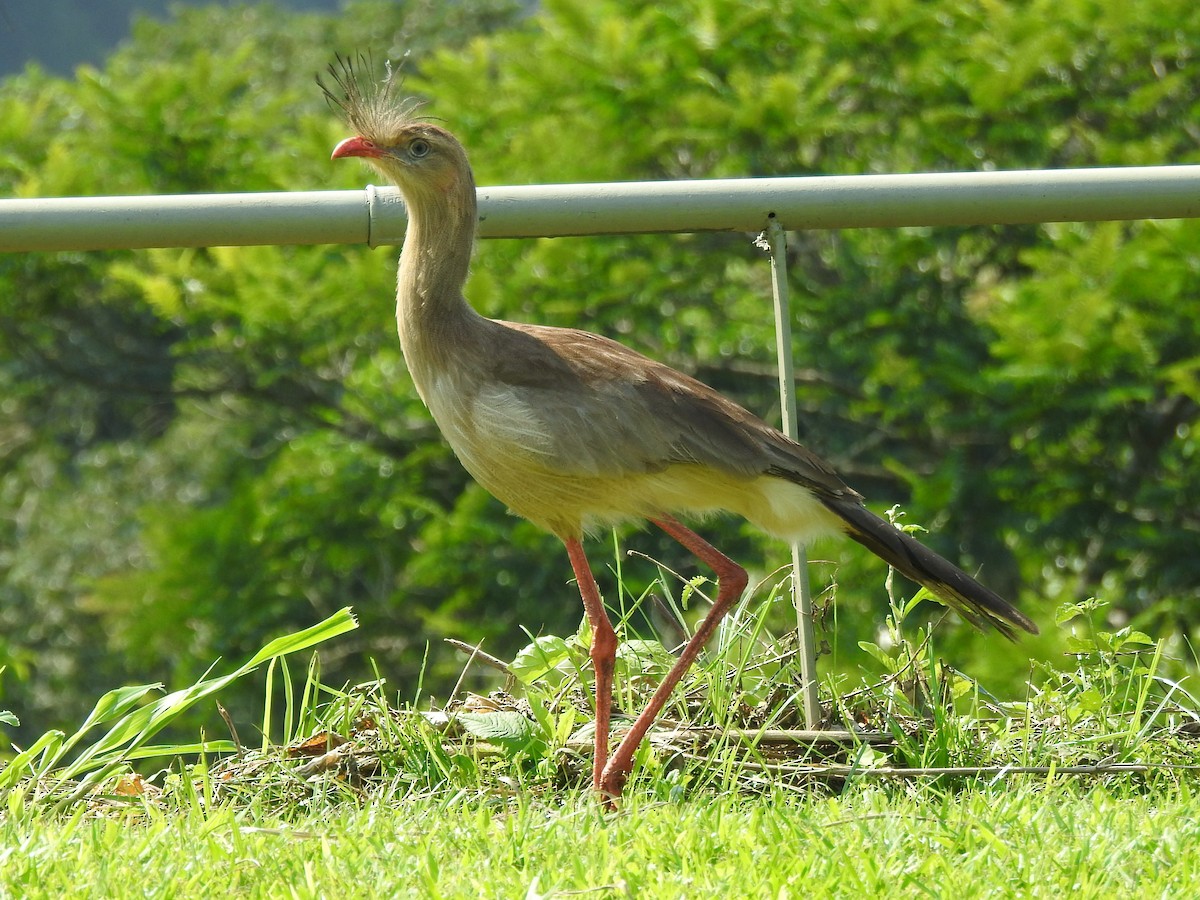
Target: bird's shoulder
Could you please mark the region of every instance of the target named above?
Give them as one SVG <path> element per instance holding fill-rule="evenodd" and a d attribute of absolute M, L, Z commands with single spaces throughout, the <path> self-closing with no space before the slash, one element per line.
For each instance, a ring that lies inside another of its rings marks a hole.
<path fill-rule="evenodd" d="M 608 384 L 637 381 L 656 368 L 668 368 L 612 339 L 584 330 L 501 321 L 494 321 L 498 327 L 488 338 L 494 343 L 489 347 L 490 367 L 496 380 L 516 386 L 553 388 L 562 391 L 575 387 L 598 387 Z"/>

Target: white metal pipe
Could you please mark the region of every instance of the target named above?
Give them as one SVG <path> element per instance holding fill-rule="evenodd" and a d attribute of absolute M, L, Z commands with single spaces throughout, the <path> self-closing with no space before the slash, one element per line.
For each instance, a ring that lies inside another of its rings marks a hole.
<path fill-rule="evenodd" d="M 367 236 L 367 209 L 363 191 L 174 195 L 0 200 L 0 251 L 101 250 L 134 248 L 304 244 L 365 241 Z"/>
<path fill-rule="evenodd" d="M 479 189 L 481 237 L 531 237 L 728 230 L 760 232 L 772 217 L 791 229 L 957 225 L 1200 217 L 1200 166 L 1145 167 L 900 175 L 833 176 L 638 183 L 539 185 Z M 402 202 L 393 188 L 369 188 L 365 191 L 270 193 L 0 200 L 0 252 L 271 244 L 355 243 L 399 244 L 406 224 Z"/>

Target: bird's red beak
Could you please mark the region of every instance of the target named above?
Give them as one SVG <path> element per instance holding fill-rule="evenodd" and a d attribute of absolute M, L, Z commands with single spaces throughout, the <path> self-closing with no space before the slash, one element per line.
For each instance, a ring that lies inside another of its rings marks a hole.
<path fill-rule="evenodd" d="M 381 158 L 385 153 L 373 142 L 360 136 L 355 136 L 342 140 L 334 149 L 330 159 L 354 157 Z"/>

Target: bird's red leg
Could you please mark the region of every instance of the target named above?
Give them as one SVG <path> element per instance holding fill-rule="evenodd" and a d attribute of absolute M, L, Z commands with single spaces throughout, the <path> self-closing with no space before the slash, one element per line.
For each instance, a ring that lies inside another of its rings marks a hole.
<path fill-rule="evenodd" d="M 673 518 L 665 517 L 652 521 L 711 568 L 718 578 L 718 597 L 643 711 L 623 738 L 601 774 L 598 788 L 607 799 L 610 806 L 621 793 L 632 766 L 633 756 L 645 735 L 665 705 L 673 690 L 710 638 L 720 621 L 740 598 L 748 581 L 746 571 L 698 535 Z"/>
<path fill-rule="evenodd" d="M 595 680 L 596 710 L 593 773 L 593 788 L 599 791 L 607 756 L 612 700 L 613 677 L 617 645 L 616 635 L 606 612 L 580 540 L 572 538 L 564 541 L 577 581 L 592 633 L 590 656 L 593 664 Z"/>

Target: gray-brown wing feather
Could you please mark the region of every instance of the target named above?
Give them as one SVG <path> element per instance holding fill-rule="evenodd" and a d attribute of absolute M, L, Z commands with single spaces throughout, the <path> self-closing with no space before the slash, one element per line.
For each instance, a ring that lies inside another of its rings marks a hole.
<path fill-rule="evenodd" d="M 517 391 L 536 416 L 546 419 L 555 465 L 564 471 L 603 476 L 657 471 L 676 463 L 693 463 L 747 479 L 772 474 L 808 487 L 816 493 L 841 498 L 858 498 L 824 461 L 708 386 L 606 338 L 583 331 L 505 323 L 509 348 L 495 355 L 494 378 Z"/>

